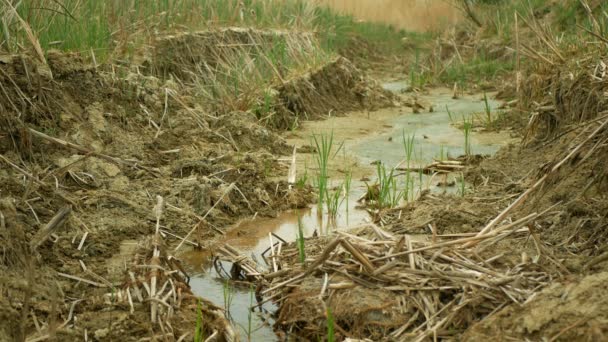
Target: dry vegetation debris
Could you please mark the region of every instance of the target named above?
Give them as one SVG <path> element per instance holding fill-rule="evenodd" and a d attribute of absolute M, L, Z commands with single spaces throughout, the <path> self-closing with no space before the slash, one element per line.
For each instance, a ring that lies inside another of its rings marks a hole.
<path fill-rule="evenodd" d="M 3 55 L 0 61 L 1 106 L 0 123 L 0 178 L 2 251 L 0 286 L 1 316 L 0 339 L 44 338 L 111 340 L 129 335 L 129 340 L 163 338 L 192 338 L 197 316 L 203 314 L 205 336 L 217 335 L 220 340 L 235 340 L 235 333 L 222 311 L 206 300 L 202 306 L 190 290 L 171 244 L 183 243 L 210 249 L 228 225 L 243 217 L 276 215 L 281 210 L 305 207 L 311 200 L 311 188 L 291 189 L 284 178 L 288 168 L 277 159 L 290 151 L 277 129 L 287 127 L 260 119 L 252 104 L 263 101 L 263 89 L 274 84 L 258 82 L 269 73 L 290 76 L 286 89 L 305 97 L 301 107 L 288 109 L 291 117 L 320 117 L 331 106 L 339 108 L 339 94 L 351 96 L 348 109 L 389 104 L 386 94 L 346 60 L 326 62 L 316 58 L 317 68 L 293 62 L 291 52 L 303 56 L 316 48 L 312 35 L 283 32 L 228 29 L 210 33 L 174 36 L 152 50 L 169 59 L 154 58 L 139 65 L 98 65 L 86 62 L 79 54 L 48 51 L 46 60 L 52 79 L 37 59 L 26 55 Z M 228 72 L 243 71 L 237 60 L 255 62 L 249 75 L 241 75 L 248 85 L 235 94 L 220 93 L 235 84 L 215 81 Z M 174 48 L 195 39 L 200 51 L 185 51 Z M 163 198 L 162 221 L 154 210 L 157 194 Z M 123 251 L 132 239 L 139 241 L 138 247 L 123 255 Z M 224 88 L 202 102 L 211 86 Z M 278 101 L 268 108 L 271 115 L 280 106 Z M 171 47 L 173 55 L 158 51 Z M 191 58 L 201 52 L 200 59 Z"/>

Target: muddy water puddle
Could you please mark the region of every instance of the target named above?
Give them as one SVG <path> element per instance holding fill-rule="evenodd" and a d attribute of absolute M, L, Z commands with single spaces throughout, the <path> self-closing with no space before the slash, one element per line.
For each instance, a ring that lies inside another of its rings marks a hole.
<path fill-rule="evenodd" d="M 413 137 L 414 144 L 413 157 L 410 165 L 425 165 L 436 159 L 455 157 L 464 154 L 464 135 L 462 130 L 451 123 L 448 107 L 453 120 L 462 120 L 462 116 L 469 116 L 473 113 L 483 113 L 486 107 L 481 95 L 467 96 L 454 100 L 448 90 L 434 90 L 421 98 L 432 104 L 435 110 L 431 113 L 412 114 L 409 108 L 390 108 L 372 112 L 354 112 L 342 117 L 331 117 L 321 121 L 306 122 L 295 132 L 286 135 L 288 143 L 300 147 L 313 145 L 310 137 L 314 134 L 334 134 L 334 139 L 342 147 L 329 165 L 330 187 L 340 187 L 347 172 L 352 173 L 352 186 L 347 204 L 344 200 L 335 221 L 329 222 L 326 215 L 319 215 L 316 204 L 305 210 L 283 212 L 274 218 L 257 218 L 245 219 L 229 229 L 220 244 L 227 243 L 253 259 L 262 267 L 267 267 L 263 255 L 270 245 L 269 234 L 273 234 L 273 241 L 277 242 L 277 236 L 287 242 L 293 242 L 297 239 L 299 221 L 306 238 L 315 234 L 326 234 L 336 229 L 343 230 L 366 223 L 369 219 L 367 212 L 357 208 L 357 200 L 367 192 L 366 181 L 372 183 L 376 179 L 374 162 L 380 162 L 388 167 L 403 165 L 405 155 L 402 136 Z M 195 271 L 190 283 L 195 294 L 203 297 L 228 310 L 237 330 L 245 337 L 250 320 L 252 325 L 251 340 L 269 341 L 278 339 L 273 331 L 271 315 L 277 308 L 267 302 L 252 315 L 249 308 L 255 304 L 250 287 L 226 283 L 211 265 L 209 255 L 193 252 L 186 256 L 186 261 Z M 508 133 L 493 133 L 473 131 L 471 135 L 472 153 L 492 155 L 502 146 L 512 141 Z M 423 187 L 435 192 L 455 192 L 457 187 L 439 187 L 434 180 L 421 173 L 414 186 L 422 191 Z M 297 162 L 299 175 L 305 170 L 311 177 L 315 172 L 314 154 L 299 154 Z M 383 85 L 387 89 L 398 93 L 407 86 L 407 82 L 397 81 Z M 499 102 L 489 100 L 488 104 L 494 113 Z M 232 265 L 222 264 L 228 271 Z"/>
<path fill-rule="evenodd" d="M 295 241 L 298 233 L 298 226 L 300 221 L 305 238 L 317 234 L 325 234 L 334 229 L 345 229 L 362 224 L 369 221 L 367 213 L 356 208 L 358 198 L 366 192 L 366 188 L 359 186 L 351 189 L 347 211 L 345 202 L 340 213 L 330 222 L 325 215 L 319 216 L 317 206 L 312 206 L 307 209 L 282 212 L 276 218 L 256 218 L 242 220 L 229 230 L 219 244 L 228 243 L 256 261 L 263 268 L 271 267 L 265 263 L 263 255 L 269 256 L 268 249 L 270 245 L 270 239 L 269 234 L 273 233 L 273 243 L 278 242 L 276 236 L 288 242 Z M 243 337 L 247 336 L 246 330 L 251 319 L 252 326 L 251 341 L 272 341 L 277 339 L 272 327 L 274 322 L 271 316 L 277 309 L 270 301 L 257 308 L 250 314 L 249 308 L 257 304 L 252 296 L 252 289 L 247 286 L 226 282 L 211 263 L 210 255 L 198 252 L 192 252 L 185 255 L 184 259 L 194 270 L 190 283 L 193 292 L 213 302 L 220 307 L 228 309 L 230 319 L 235 323 L 235 327 Z M 220 262 L 222 268 L 228 272 L 232 265 L 225 262 Z"/>

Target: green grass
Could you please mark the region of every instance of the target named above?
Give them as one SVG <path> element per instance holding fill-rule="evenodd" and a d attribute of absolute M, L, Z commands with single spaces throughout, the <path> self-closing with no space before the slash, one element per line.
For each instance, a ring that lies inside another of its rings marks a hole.
<path fill-rule="evenodd" d="M 466 184 L 463 173 L 461 173 L 458 181 L 459 187 L 459 193 L 461 197 L 464 197 L 466 193 Z"/>
<path fill-rule="evenodd" d="M 234 288 L 230 282 L 228 281 L 230 280 L 225 280 L 223 283 L 223 288 L 222 286 L 223 291 L 224 309 L 227 314 L 229 314 L 232 302 L 234 298 Z"/>
<path fill-rule="evenodd" d="M 460 85 L 464 85 L 474 83 L 480 83 L 484 81 L 488 81 L 500 76 L 505 75 L 513 71 L 515 63 L 511 60 L 501 60 L 489 57 L 482 53 L 462 63 L 455 61 L 438 76 L 439 81 L 449 84 L 456 82 Z"/>
<path fill-rule="evenodd" d="M 466 156 L 470 156 L 472 153 L 471 138 L 471 134 L 473 126 L 473 120 L 472 118 L 468 118 L 468 119 L 463 116 L 463 127 L 464 141 L 464 145 L 463 149 Z"/>
<path fill-rule="evenodd" d="M 415 59 L 414 62 L 410 67 L 409 73 L 410 83 L 411 88 L 412 87 L 422 88 L 429 82 L 430 74 L 424 70 L 422 64 L 420 60 L 420 49 L 416 48 L 415 47 L 414 54 Z"/>
<path fill-rule="evenodd" d="M 314 6 L 309 1 L 297 0 L 244 0 L 244 15 L 241 21 L 240 1 L 230 0 L 65 0 L 58 1 L 41 0 L 20 1 L 17 10 L 20 16 L 28 22 L 38 39 L 43 49 L 56 48 L 63 50 L 87 52 L 93 50 L 100 61 L 112 55 L 121 55 L 134 51 L 154 37 L 155 32 L 204 29 L 215 26 L 248 26 L 260 28 L 292 28 L 303 30 L 317 31 L 323 47 L 329 51 L 336 51 L 347 46 L 353 37 L 361 37 L 383 48 L 394 49 L 399 46 L 400 39 L 405 33 L 383 24 L 358 22 L 351 16 L 339 14 L 327 8 Z M 12 47 L 27 41 L 17 22 L 15 20 L 0 28 L 2 36 L 10 39 Z M 284 61 L 288 59 L 284 46 L 277 45 L 271 56 L 273 61 Z"/>
<path fill-rule="evenodd" d="M 346 208 L 346 216 L 347 224 L 348 226 L 349 216 L 349 200 L 352 183 L 352 171 L 348 171 L 345 176 L 343 185 L 344 193 L 344 197 Z"/>
<path fill-rule="evenodd" d="M 486 127 L 489 128 L 492 126 L 493 122 L 492 116 L 492 112 L 491 108 L 489 104 L 488 98 L 486 92 L 484 91 L 483 97 L 484 105 L 484 109 L 485 115 Z"/>
<path fill-rule="evenodd" d="M 205 340 L 205 338 L 203 330 L 203 321 L 202 304 L 202 300 L 199 300 L 197 307 L 197 316 L 195 329 L 194 336 L 194 342 L 201 342 Z"/>
<path fill-rule="evenodd" d="M 298 214 L 298 235 L 296 241 L 300 263 L 304 266 L 306 258 L 305 246 L 304 229 L 300 214 L 299 216 Z"/>
<path fill-rule="evenodd" d="M 327 329 L 327 342 L 335 342 L 335 337 L 334 318 L 331 309 L 328 307 L 326 311 Z"/>
<path fill-rule="evenodd" d="M 342 195 L 343 185 L 337 187 L 332 191 L 327 191 L 325 192 L 327 211 L 328 216 L 331 221 L 335 223 L 338 213 L 340 207 L 343 199 Z"/>
<path fill-rule="evenodd" d="M 379 208 L 391 208 L 397 206 L 404 197 L 404 192 L 398 188 L 397 179 L 394 174 L 394 170 L 392 167 L 388 172 L 384 165 L 379 163 L 377 166 L 378 188 L 378 202 L 377 204 Z"/>
<path fill-rule="evenodd" d="M 415 134 L 409 135 L 405 135 L 405 129 L 402 133 L 402 145 L 404 148 L 404 152 L 406 160 L 406 165 L 408 169 L 409 169 L 411 165 L 411 161 L 414 156 L 415 138 Z"/>
<path fill-rule="evenodd" d="M 445 145 L 441 144 L 443 145 L 440 145 L 439 155 L 437 157 L 438 160 L 441 161 L 447 160 L 447 153 Z"/>
<path fill-rule="evenodd" d="M 406 164 L 405 179 L 404 183 L 405 187 L 403 191 L 403 197 L 406 201 L 413 200 L 413 180 L 410 169 L 412 165 L 411 166 L 411 162 L 414 156 L 415 140 L 415 134 L 410 135 L 406 135 L 405 130 L 402 133 L 402 145 L 404 149 L 404 152 Z"/>
<path fill-rule="evenodd" d="M 453 114 L 450 110 L 447 104 L 445 106 L 450 122 L 451 123 L 453 124 L 454 123 L 454 119 L 452 114 Z"/>
<path fill-rule="evenodd" d="M 304 172 L 297 178 L 295 186 L 299 189 L 304 189 L 305 185 L 306 186 L 308 179 L 308 169 L 306 163 L 304 166 Z"/>
<path fill-rule="evenodd" d="M 328 135 L 326 134 L 317 135 L 313 134 L 312 139 L 317 151 L 315 158 L 317 165 L 317 173 L 315 183 L 318 193 L 318 199 L 317 203 L 318 207 L 318 214 L 322 216 L 324 203 L 328 197 L 328 192 L 329 176 L 328 171 L 329 161 L 339 152 L 343 145 L 342 143 L 336 148 L 334 144 L 334 136 L 333 131 Z"/>

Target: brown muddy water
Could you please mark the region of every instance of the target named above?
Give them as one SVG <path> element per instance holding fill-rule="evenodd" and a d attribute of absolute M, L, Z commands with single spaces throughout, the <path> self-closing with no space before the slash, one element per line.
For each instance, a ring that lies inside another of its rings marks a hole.
<path fill-rule="evenodd" d="M 296 241 L 299 217 L 306 237 L 316 234 L 329 234 L 334 230 L 344 230 L 364 224 L 370 220 L 366 211 L 357 207 L 357 199 L 366 193 L 367 185 L 362 179 L 367 179 L 370 184 L 375 181 L 375 166 L 369 164 L 380 160 L 384 165 L 394 167 L 403 162 L 404 158 L 403 136 L 413 136 L 415 144 L 413 165 L 423 165 L 443 156 L 456 157 L 464 153 L 464 134 L 456 125 L 451 123 L 446 106 L 455 118 L 482 113 L 486 107 L 481 95 L 466 96 L 453 100 L 448 89 L 436 89 L 421 97 L 432 104 L 435 110 L 431 113 L 412 114 L 410 108 L 389 108 L 370 113 L 366 112 L 357 112 L 341 117 L 331 117 L 326 120 L 306 122 L 295 132 L 286 135 L 288 142 L 299 147 L 310 144 L 310 135 L 333 132 L 335 140 L 344 145 L 329 168 L 333 187 L 343 182 L 345 170 L 349 170 L 353 173 L 352 186 L 347 205 L 344 200 L 334 224 L 329 223 L 326 215 L 318 215 L 317 206 L 312 204 L 307 210 L 283 212 L 275 218 L 255 218 L 243 220 L 229 229 L 221 243 L 228 243 L 259 263 L 262 267 L 266 267 L 262 253 L 270 246 L 269 233 L 273 234 L 288 242 Z M 252 326 L 251 341 L 271 341 L 278 340 L 272 329 L 272 314 L 277 308 L 271 303 L 267 303 L 253 313 L 248 309 L 256 304 L 251 288 L 246 285 L 229 284 L 218 275 L 211 263 L 208 253 L 190 252 L 185 258 L 193 273 L 190 283 L 193 292 L 227 309 L 236 329 L 240 331 L 242 337 L 246 340 L 249 321 Z M 492 155 L 502 146 L 513 141 L 507 132 L 491 133 L 474 130 L 472 134 L 472 153 Z M 454 193 L 458 187 L 441 187 L 426 175 L 416 175 L 414 187 L 418 191 L 425 189 L 438 193 Z M 298 173 L 307 168 L 309 176 L 314 173 L 313 154 L 298 155 Z M 385 89 L 398 93 L 408 85 L 404 81 L 383 84 Z M 495 113 L 499 102 L 489 100 L 489 105 Z M 223 263 L 224 269 L 229 270 L 231 265 Z"/>

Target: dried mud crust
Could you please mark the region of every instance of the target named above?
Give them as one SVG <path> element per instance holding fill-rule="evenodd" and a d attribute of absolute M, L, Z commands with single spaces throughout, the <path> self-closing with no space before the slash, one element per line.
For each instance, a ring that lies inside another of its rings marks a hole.
<path fill-rule="evenodd" d="M 577 279 L 567 279 L 562 283 L 555 284 L 538 293 L 534 298 L 521 306 L 512 306 L 470 328 L 461 340 L 465 341 L 496 340 L 500 341 L 513 340 L 525 340 L 590 341 L 603 341 L 608 333 L 608 315 L 606 309 L 608 302 L 608 272 L 601 272 Z"/>

